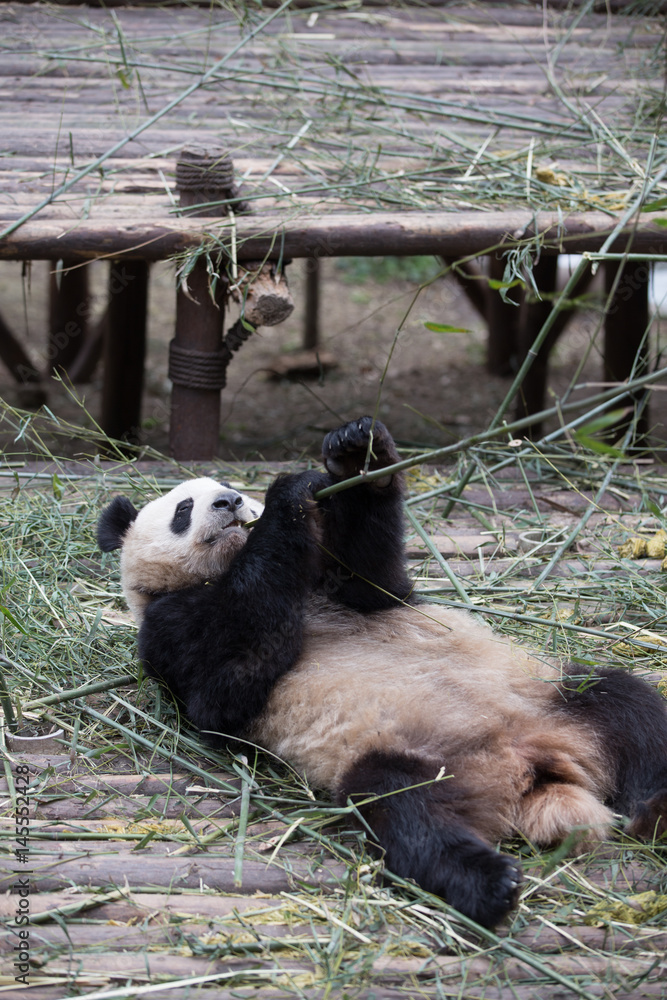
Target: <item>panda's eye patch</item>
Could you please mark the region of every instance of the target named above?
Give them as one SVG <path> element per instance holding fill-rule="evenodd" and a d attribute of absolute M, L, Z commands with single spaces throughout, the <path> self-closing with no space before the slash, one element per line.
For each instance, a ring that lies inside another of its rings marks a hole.
<path fill-rule="evenodd" d="M 178 503 L 175 510 L 170 527 L 171 532 L 175 534 L 181 534 L 187 531 L 191 523 L 191 518 L 194 501 L 191 497 Z"/>

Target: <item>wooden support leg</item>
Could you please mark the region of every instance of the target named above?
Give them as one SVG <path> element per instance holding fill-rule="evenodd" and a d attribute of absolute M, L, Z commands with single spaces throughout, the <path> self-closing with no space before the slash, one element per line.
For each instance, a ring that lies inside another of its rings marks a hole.
<path fill-rule="evenodd" d="M 443 264 L 451 268 L 450 274 L 456 281 L 465 294 L 471 304 L 484 321 L 488 321 L 489 294 L 490 290 L 486 284 L 482 272 L 473 261 L 465 261 L 457 263 L 457 258 L 451 257 L 439 257 Z M 456 267 L 451 266 L 456 263 Z"/>
<path fill-rule="evenodd" d="M 102 357 L 107 336 L 108 324 L 108 307 L 93 329 L 89 331 L 80 351 L 68 370 L 68 374 L 71 380 L 75 384 L 87 383 L 92 381 L 95 371 Z"/>
<path fill-rule="evenodd" d="M 320 282 L 319 265 L 319 260 L 315 257 L 306 259 L 305 308 L 303 346 L 305 350 L 313 350 L 317 348 L 319 340 L 319 286 Z"/>
<path fill-rule="evenodd" d="M 39 373 L 19 342 L 14 336 L 11 330 L 0 315 L 0 358 L 6 365 L 14 379 L 18 382 L 39 382 Z"/>
<path fill-rule="evenodd" d="M 605 317 L 604 356 L 604 381 L 622 382 L 631 377 L 637 377 L 645 373 L 648 367 L 648 344 L 649 306 L 648 302 L 649 266 L 647 262 L 628 261 L 621 265 L 622 271 Z M 635 441 L 646 437 L 649 425 L 648 406 L 645 400 L 645 393 L 628 395 L 628 403 L 643 403 L 636 424 Z M 604 265 L 606 291 L 609 296 L 614 288 L 619 264 L 607 261 Z M 628 427 L 635 417 L 631 415 L 615 427 L 615 436 Z"/>
<path fill-rule="evenodd" d="M 489 290 L 487 311 L 488 325 L 487 367 L 490 372 L 497 375 L 507 375 L 516 370 L 517 343 L 519 319 L 519 306 L 505 302 L 497 291 Z M 505 266 L 501 257 L 489 256 L 489 278 L 502 281 Z"/>
<path fill-rule="evenodd" d="M 148 263 L 140 260 L 115 260 L 110 263 L 108 319 L 104 348 L 104 377 L 101 426 L 110 437 L 135 443 L 139 438 L 146 337 L 146 321 L 148 282 Z"/>
<path fill-rule="evenodd" d="M 87 320 L 90 308 L 90 299 L 88 273 L 88 267 L 77 266 L 75 260 L 62 260 L 62 270 L 58 274 L 52 268 L 49 278 L 49 341 L 47 351 L 51 371 L 68 372 L 77 355 L 85 343 L 88 327 Z"/>
<path fill-rule="evenodd" d="M 517 341 L 519 358 L 522 362 L 530 351 L 535 340 L 553 308 L 553 295 L 557 286 L 558 255 L 549 256 L 542 255 L 533 268 L 533 276 L 538 289 L 547 296 L 541 300 L 533 299 L 529 293 L 525 294 L 519 312 L 519 324 Z M 544 407 L 549 355 L 562 329 L 552 327 L 536 357 L 520 388 L 517 401 L 516 414 L 517 419 L 540 411 Z M 535 424 L 526 432 L 532 437 L 539 438 L 542 434 L 542 424 Z"/>
<path fill-rule="evenodd" d="M 180 460 L 209 460 L 215 456 L 218 446 L 220 414 L 220 391 L 225 383 L 225 371 L 229 356 L 222 343 L 226 286 L 222 278 L 218 283 L 216 299 L 212 301 L 205 260 L 199 259 L 188 276 L 189 296 L 179 289 L 177 295 L 175 338 L 170 346 L 169 376 L 173 382 L 170 430 L 170 447 L 173 456 Z"/>

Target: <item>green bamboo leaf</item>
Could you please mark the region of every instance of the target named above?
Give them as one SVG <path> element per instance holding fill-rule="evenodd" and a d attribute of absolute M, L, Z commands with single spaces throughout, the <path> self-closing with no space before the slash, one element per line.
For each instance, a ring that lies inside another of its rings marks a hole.
<path fill-rule="evenodd" d="M 13 625 L 23 634 L 27 636 L 29 635 L 28 631 L 24 627 L 9 610 L 9 609 L 4 606 L 0 605 L 0 614 L 7 618 L 9 622 Z"/>
<path fill-rule="evenodd" d="M 649 498 L 645 498 L 645 503 L 648 510 L 658 518 L 662 518 L 663 514 L 662 510 L 658 504 L 657 504 Z"/>
<path fill-rule="evenodd" d="M 497 279 L 487 278 L 488 285 L 493 290 L 508 290 L 514 287 L 519 286 L 523 288 L 525 287 L 525 282 L 521 279 L 517 278 L 510 281 L 505 281 Z"/>
<path fill-rule="evenodd" d="M 625 407 L 612 410 L 588 422 L 576 431 L 573 436 L 579 445 L 595 453 L 621 459 L 625 457 L 625 453 L 608 442 L 593 435 L 607 430 L 616 424 L 631 412 L 631 407 Z"/>
<path fill-rule="evenodd" d="M 641 212 L 649 212 L 658 211 L 667 208 L 667 196 L 664 196 L 652 202 L 647 203 L 642 207 Z"/>
<path fill-rule="evenodd" d="M 471 333 L 471 330 L 457 326 L 445 324 L 440 324 L 432 322 L 424 322 L 424 326 L 431 331 L 439 333 Z"/>
<path fill-rule="evenodd" d="M 597 438 L 589 437 L 579 432 L 574 435 L 578 444 L 587 449 L 593 452 L 606 455 L 612 457 L 621 459 L 625 457 L 625 453 L 617 448 Z"/>
<path fill-rule="evenodd" d="M 595 419 L 588 422 L 580 427 L 577 433 L 586 436 L 591 436 L 596 433 L 603 431 L 616 424 L 630 412 L 629 406 L 608 411 Z"/>
<path fill-rule="evenodd" d="M 131 73 L 129 73 L 122 67 L 118 67 L 116 73 L 119 80 L 123 89 L 130 89 L 131 85 Z"/>

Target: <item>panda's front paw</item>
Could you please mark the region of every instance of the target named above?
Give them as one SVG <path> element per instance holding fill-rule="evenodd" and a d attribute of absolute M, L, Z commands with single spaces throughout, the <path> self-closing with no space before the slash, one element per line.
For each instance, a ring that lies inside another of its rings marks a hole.
<path fill-rule="evenodd" d="M 272 510 L 282 509 L 292 515 L 298 515 L 305 516 L 309 513 L 314 513 L 317 509 L 313 494 L 330 484 L 330 478 L 323 473 L 316 470 L 294 474 L 280 474 L 266 493 L 266 507 Z"/>
<path fill-rule="evenodd" d="M 368 415 L 348 423 L 328 433 L 324 439 L 322 448 L 324 465 L 331 474 L 340 479 L 353 477 L 366 470 L 374 470 L 383 468 L 400 460 L 391 435 L 383 424 Z M 383 481 L 376 480 L 376 485 L 382 485 Z"/>

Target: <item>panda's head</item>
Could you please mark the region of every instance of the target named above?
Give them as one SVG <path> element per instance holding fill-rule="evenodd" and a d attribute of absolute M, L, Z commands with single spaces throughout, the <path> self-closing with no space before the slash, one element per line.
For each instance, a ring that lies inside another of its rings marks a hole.
<path fill-rule="evenodd" d="M 147 605 L 153 597 L 221 576 L 228 567 L 233 557 L 245 544 L 249 530 L 245 525 L 261 515 L 264 508 L 260 502 L 210 478 L 199 478 L 182 483 L 165 495 L 150 502 L 138 511 L 126 497 L 118 496 L 101 512 L 97 531 L 98 543 L 103 552 L 121 548 L 121 581 L 124 595 L 136 621 L 140 623 Z"/>

